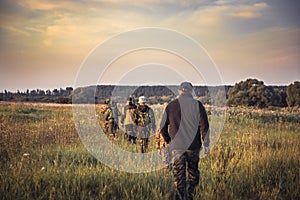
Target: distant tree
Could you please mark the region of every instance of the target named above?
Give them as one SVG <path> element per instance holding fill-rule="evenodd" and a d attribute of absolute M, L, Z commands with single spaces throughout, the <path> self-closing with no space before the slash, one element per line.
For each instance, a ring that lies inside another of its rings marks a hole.
<path fill-rule="evenodd" d="M 73 103 L 85 103 L 83 104 L 91 103 L 95 103 L 96 98 L 95 100 L 96 95 L 95 94 L 96 88 L 94 86 L 90 86 L 88 87 L 80 88 L 76 88 L 72 94 L 72 97 Z"/>
<path fill-rule="evenodd" d="M 37 95 L 37 91 L 35 90 L 31 90 L 30 92 L 30 96 L 36 96 Z"/>
<path fill-rule="evenodd" d="M 228 92 L 228 105 L 233 105 L 235 106 L 240 105 L 249 106 L 253 106 L 261 108 L 264 107 L 272 106 L 274 105 L 275 93 L 272 87 L 268 87 L 264 85 L 263 81 L 259 81 L 256 79 L 247 79 L 246 81 L 242 81 L 238 83 L 236 83 L 234 87 L 230 88 Z"/>
<path fill-rule="evenodd" d="M 38 95 L 41 96 L 45 96 L 45 94 L 46 94 L 44 90 L 38 90 Z"/>
<path fill-rule="evenodd" d="M 296 82 L 292 83 L 287 87 L 286 94 L 287 95 L 286 100 L 289 107 L 298 106 L 300 106 L 300 82 L 298 81 L 294 81 Z"/>
<path fill-rule="evenodd" d="M 270 89 L 272 89 L 274 93 L 272 101 L 274 106 L 282 107 L 286 107 L 287 106 L 286 97 L 286 93 L 284 89 L 277 87 L 270 87 Z"/>
<path fill-rule="evenodd" d="M 73 88 L 71 87 L 66 87 L 67 96 L 68 95 L 70 95 L 73 90 Z"/>
<path fill-rule="evenodd" d="M 59 95 L 59 93 L 58 89 L 55 89 L 52 91 L 52 95 L 57 96 Z"/>
<path fill-rule="evenodd" d="M 5 90 L 3 96 L 2 95 L 2 100 L 6 101 L 10 101 L 13 100 L 13 93 L 9 91 Z"/>
<path fill-rule="evenodd" d="M 47 96 L 51 96 L 51 92 L 48 88 L 48 90 L 46 90 L 46 94 Z"/>
<path fill-rule="evenodd" d="M 206 86 L 194 86 L 194 89 L 196 96 L 202 97 L 206 96 L 206 95 L 208 92 L 208 87 Z"/>
<path fill-rule="evenodd" d="M 56 103 L 65 104 L 71 103 L 69 98 L 67 97 L 60 96 L 56 98 L 54 102 Z"/>
<path fill-rule="evenodd" d="M 59 91 L 59 95 L 61 96 L 65 95 L 66 92 L 65 91 L 63 88 L 60 88 Z"/>

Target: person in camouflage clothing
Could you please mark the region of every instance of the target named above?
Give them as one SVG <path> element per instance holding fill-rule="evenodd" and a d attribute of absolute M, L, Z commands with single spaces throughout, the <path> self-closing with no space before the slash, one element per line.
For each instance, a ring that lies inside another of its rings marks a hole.
<path fill-rule="evenodd" d="M 122 111 L 121 123 L 123 124 L 126 132 L 125 133 L 125 139 L 126 139 L 134 144 L 136 144 L 136 125 L 134 121 L 136 119 L 137 107 L 135 104 L 134 99 L 133 97 L 130 97 L 127 102 Z"/>
<path fill-rule="evenodd" d="M 173 171 L 175 192 L 175 200 L 179 199 L 184 200 L 189 199 L 189 200 L 193 199 L 195 188 L 199 183 L 200 173 L 198 167 L 200 150 L 202 146 L 202 140 L 204 144 L 205 153 L 209 153 L 209 147 L 210 143 L 209 134 L 209 125 L 207 115 L 204 107 L 200 101 L 194 99 L 192 95 L 193 87 L 191 83 L 187 82 L 182 82 L 178 91 L 179 93 L 179 97 L 168 104 L 165 110 L 161 123 L 160 130 L 164 139 L 169 145 L 172 152 Z M 186 179 L 186 169 L 188 173 L 188 175 Z"/>
<path fill-rule="evenodd" d="M 105 102 L 105 107 L 103 112 L 104 116 L 105 124 L 105 128 L 106 132 L 112 137 L 115 138 L 117 137 L 116 133 L 117 131 L 118 125 L 116 121 L 117 117 L 114 110 L 113 109 L 111 105 L 111 101 L 108 99 L 106 99 Z"/>
<path fill-rule="evenodd" d="M 162 158 L 162 162 L 164 170 L 167 172 L 171 171 L 172 170 L 171 159 L 171 152 L 169 148 L 169 146 L 165 141 L 160 131 L 158 130 L 155 135 L 156 148 L 159 152 Z"/>
<path fill-rule="evenodd" d="M 152 109 L 147 105 L 146 104 L 147 101 L 145 97 L 144 96 L 140 96 L 142 97 L 139 97 L 138 105 L 137 109 L 136 120 L 135 120 L 138 127 L 137 128 L 137 136 L 139 139 L 141 147 L 141 152 L 143 153 L 147 152 L 148 148 L 150 133 L 151 132 L 155 132 L 156 128 L 154 113 Z"/>

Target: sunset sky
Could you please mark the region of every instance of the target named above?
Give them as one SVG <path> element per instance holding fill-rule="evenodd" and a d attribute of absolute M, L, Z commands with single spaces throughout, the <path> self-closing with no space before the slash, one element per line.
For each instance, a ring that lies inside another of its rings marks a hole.
<path fill-rule="evenodd" d="M 0 92 L 6 89 L 11 91 L 31 89 L 47 89 L 62 88 L 73 86 L 81 65 L 95 47 L 115 35 L 135 29 L 146 27 L 154 27 L 170 29 L 186 35 L 192 38 L 204 47 L 217 66 L 224 84 L 231 85 L 251 77 L 264 81 L 268 85 L 287 85 L 300 79 L 300 23 L 299 18 L 300 0 L 201 0 L 197 1 L 187 0 L 142 0 L 138 1 L 126 0 L 121 1 L 111 0 L 0 0 Z M 148 58 L 147 62 L 151 62 L 150 57 L 173 56 L 154 53 L 144 52 L 143 56 Z M 127 64 L 139 57 L 138 52 L 123 59 Z M 114 78 L 109 79 L 107 75 L 100 84 L 115 84 Z M 122 76 L 121 64 L 111 72 Z M 141 73 L 145 65 L 131 73 L 128 77 Z M 173 83 L 170 79 L 166 84 L 178 84 L 179 78 L 174 78 Z M 195 84 L 204 84 L 199 80 L 190 80 Z M 154 83 L 164 79 L 162 73 Z M 167 68 L 172 68 L 171 61 Z M 117 63 L 122 63 L 121 58 Z"/>

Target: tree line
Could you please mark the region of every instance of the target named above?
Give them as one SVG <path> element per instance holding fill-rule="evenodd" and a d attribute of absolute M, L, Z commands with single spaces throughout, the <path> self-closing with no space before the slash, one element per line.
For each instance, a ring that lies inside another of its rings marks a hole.
<path fill-rule="evenodd" d="M 12 92 L 6 90 L 0 93 L 0 101 L 40 102 L 53 103 L 62 103 L 66 104 L 75 103 L 103 103 L 105 99 L 111 97 L 123 99 L 131 95 L 137 97 L 142 95 L 148 97 L 151 103 L 160 103 L 167 102 L 173 99 L 177 96 L 177 92 L 178 86 L 126 86 L 104 85 L 98 85 L 96 86 L 81 87 L 74 89 L 71 87 L 49 90 L 44 91 L 40 89 Z M 214 96 L 214 101 L 222 102 L 221 105 L 236 106 L 250 106 L 262 108 L 271 106 L 280 107 L 287 107 L 300 106 L 300 82 L 296 81 L 287 86 L 266 86 L 263 81 L 260 81 L 256 79 L 248 79 L 237 83 L 233 86 L 194 86 L 195 94 L 204 104 L 212 104 L 213 100 L 211 96 Z M 211 95 L 212 91 L 218 94 Z M 224 95 L 221 91 L 225 92 Z"/>
<path fill-rule="evenodd" d="M 278 107 L 285 107 L 290 106 L 288 107 L 300 106 L 300 82 L 296 81 L 287 86 L 266 86 L 263 81 L 260 81 L 256 79 L 247 79 L 246 81 L 242 81 L 236 84 L 228 90 L 227 97 L 228 95 L 227 105 L 236 106 L 240 105 L 247 106 L 251 106 L 255 107 L 262 108 L 273 106 Z"/>
<path fill-rule="evenodd" d="M 64 90 L 63 88 L 57 89 L 49 90 L 35 89 L 31 90 L 27 89 L 27 90 L 22 92 L 18 90 L 17 92 L 12 92 L 5 90 L 3 90 L 5 91 L 0 93 L 0 101 L 8 101 L 29 102 L 34 102 L 55 103 L 63 103 L 67 104 L 68 103 L 72 103 L 72 98 L 73 88 L 71 87 L 66 87 Z"/>

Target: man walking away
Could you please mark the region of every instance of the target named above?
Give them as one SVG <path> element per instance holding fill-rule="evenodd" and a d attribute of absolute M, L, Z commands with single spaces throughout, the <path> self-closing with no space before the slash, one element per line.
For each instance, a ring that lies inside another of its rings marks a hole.
<path fill-rule="evenodd" d="M 200 101 L 194 99 L 192 95 L 193 87 L 190 82 L 182 82 L 179 89 L 179 97 L 168 104 L 161 122 L 161 131 L 165 140 L 169 145 L 172 152 L 174 184 L 176 192 L 175 193 L 175 199 L 180 199 L 184 200 L 189 199 L 193 199 L 195 187 L 199 184 L 199 179 L 200 173 L 198 167 L 200 150 L 202 145 L 202 140 L 204 143 L 205 153 L 209 153 L 209 145 L 210 141 L 209 136 L 209 125 L 207 115 L 204 107 Z M 186 169 L 187 168 L 188 176 L 186 179 Z"/>

